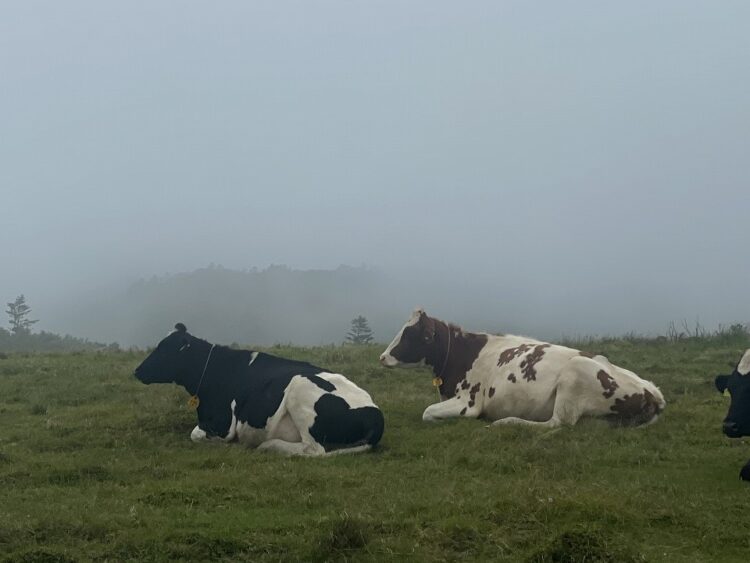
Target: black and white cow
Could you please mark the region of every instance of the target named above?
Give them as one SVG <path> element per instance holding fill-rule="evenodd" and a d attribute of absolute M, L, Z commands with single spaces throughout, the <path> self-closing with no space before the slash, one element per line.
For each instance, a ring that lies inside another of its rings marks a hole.
<path fill-rule="evenodd" d="M 434 383 L 439 387 L 440 401 L 427 407 L 423 414 L 423 420 L 430 421 L 461 416 L 488 419 L 494 424 L 522 424 L 553 428 L 564 424 L 573 425 L 582 417 L 603 417 L 616 424 L 634 426 L 654 423 L 666 405 L 659 389 L 652 383 L 642 379 L 632 372 L 612 364 L 603 356 L 592 356 L 574 349 L 542 342 L 521 336 L 465 332 L 457 326 L 430 317 L 418 308 L 380 357 L 381 364 L 388 367 L 420 365 L 424 363 L 431 367 L 435 376 Z"/>
<path fill-rule="evenodd" d="M 732 438 L 738 438 L 750 435 L 750 348 L 744 354 L 733 371 L 730 375 L 720 375 L 715 378 L 715 385 L 722 394 L 727 389 L 730 394 L 731 400 L 728 412 L 723 422 L 723 431 L 726 436 Z M 740 478 L 746 481 L 750 481 L 750 461 L 748 461 L 740 472 Z"/>
<path fill-rule="evenodd" d="M 193 404 L 197 403 L 198 424 L 191 433 L 191 440 L 219 439 L 225 441 L 237 441 L 245 445 L 292 455 L 317 456 L 329 453 L 352 453 L 366 450 L 380 442 L 384 427 L 383 415 L 367 393 L 342 375 L 331 373 L 308 363 L 290 360 L 255 351 L 239 350 L 212 344 L 189 334 L 184 324 L 178 323 L 175 328 L 136 369 L 134 375 L 143 383 L 178 383 L 192 395 Z"/>

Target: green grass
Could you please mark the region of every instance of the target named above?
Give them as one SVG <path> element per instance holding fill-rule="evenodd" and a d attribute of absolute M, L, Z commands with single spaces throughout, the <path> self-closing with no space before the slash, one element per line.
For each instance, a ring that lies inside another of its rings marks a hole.
<path fill-rule="evenodd" d="M 196 416 L 186 409 L 187 393 L 174 386 L 143 386 L 130 376 L 143 354 L 128 352 L 11 356 L 0 360 L 0 561 L 259 561 L 315 560 L 554 561 L 746 561 L 750 546 L 750 487 L 737 479 L 740 468 L 750 456 L 746 440 L 729 441 L 719 431 L 728 400 L 713 390 L 713 375 L 726 371 L 750 343 L 740 338 L 734 341 L 650 341 L 611 340 L 587 343 L 587 351 L 604 354 L 661 385 L 669 404 L 658 424 L 642 429 L 610 428 L 605 422 L 592 420 L 551 432 L 515 427 L 486 428 L 480 420 L 455 420 L 437 424 L 421 423 L 421 413 L 436 397 L 425 370 L 384 370 L 376 363 L 381 347 L 273 348 L 272 353 L 307 360 L 341 372 L 368 390 L 386 414 L 386 432 L 380 447 L 373 453 L 324 459 L 290 459 L 224 444 L 195 445 L 188 439 Z"/>

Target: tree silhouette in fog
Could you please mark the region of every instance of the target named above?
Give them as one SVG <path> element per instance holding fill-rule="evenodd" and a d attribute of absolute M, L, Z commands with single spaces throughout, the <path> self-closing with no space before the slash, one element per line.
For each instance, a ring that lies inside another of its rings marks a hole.
<path fill-rule="evenodd" d="M 364 316 L 360 315 L 351 321 L 351 329 L 346 337 L 346 341 L 353 344 L 367 344 L 372 342 L 373 336 L 367 320 Z"/>
<path fill-rule="evenodd" d="M 9 322 L 11 333 L 15 335 L 26 334 L 30 333 L 30 329 L 32 325 L 38 322 L 38 320 L 30 320 L 28 317 L 31 311 L 31 307 L 25 302 L 25 297 L 22 293 L 12 302 L 7 303 L 8 308 L 6 312 L 9 316 Z"/>

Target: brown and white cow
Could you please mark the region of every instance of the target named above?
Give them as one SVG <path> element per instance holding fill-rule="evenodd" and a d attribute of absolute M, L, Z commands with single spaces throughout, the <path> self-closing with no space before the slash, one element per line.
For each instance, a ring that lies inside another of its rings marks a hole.
<path fill-rule="evenodd" d="M 565 424 L 573 425 L 583 416 L 606 418 L 616 424 L 632 426 L 654 423 L 666 404 L 661 392 L 654 384 L 639 377 L 633 372 L 612 364 L 603 355 L 593 356 L 568 347 L 546 343 L 522 336 L 465 332 L 459 327 L 428 316 L 423 310 L 417 309 L 380 357 L 380 361 L 385 367 L 429 365 L 432 369 L 441 397 L 440 402 L 430 405 L 423 413 L 423 420 L 430 421 L 463 416 L 490 420 L 494 424 L 523 424 L 552 428 Z"/>

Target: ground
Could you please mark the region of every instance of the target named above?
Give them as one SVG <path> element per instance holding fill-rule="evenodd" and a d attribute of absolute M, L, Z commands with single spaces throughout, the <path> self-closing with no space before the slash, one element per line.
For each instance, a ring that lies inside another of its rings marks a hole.
<path fill-rule="evenodd" d="M 421 422 L 422 410 L 437 397 L 425 370 L 384 370 L 376 362 L 383 346 L 304 348 L 276 347 L 270 352 L 313 362 L 343 373 L 368 390 L 385 412 L 386 430 L 381 446 L 372 453 L 323 459 L 290 459 L 225 444 L 194 444 L 188 439 L 196 417 L 186 406 L 188 395 L 177 386 L 143 386 L 130 375 L 145 353 L 129 352 L 10 356 L 0 362 L 0 561 L 281 561 L 294 560 L 523 561 L 746 561 L 750 543 L 750 485 L 737 480 L 739 469 L 750 457 L 750 440 L 728 440 L 719 430 L 729 400 L 713 390 L 713 376 L 730 368 L 749 343 L 742 339 L 663 341 L 628 340 L 589 341 L 587 351 L 601 354 L 659 384 L 669 404 L 663 418 L 652 427 L 612 429 L 603 421 L 590 420 L 552 432 L 520 427 L 487 428 L 480 420 L 455 420 L 432 424 Z"/>

